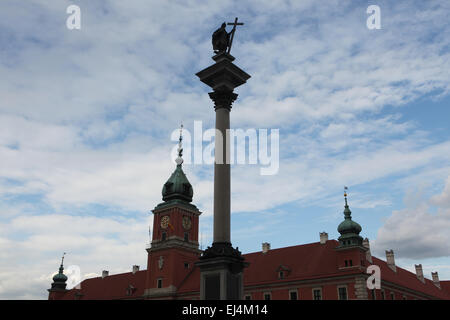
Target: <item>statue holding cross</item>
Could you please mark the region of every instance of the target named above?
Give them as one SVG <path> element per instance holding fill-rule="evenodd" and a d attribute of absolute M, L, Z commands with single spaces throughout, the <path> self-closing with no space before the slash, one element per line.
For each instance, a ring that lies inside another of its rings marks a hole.
<path fill-rule="evenodd" d="M 223 23 L 220 28 L 213 33 L 212 38 L 213 49 L 216 54 L 227 52 L 229 55 L 230 53 L 232 44 L 236 27 L 236 26 L 240 25 L 244 25 L 244 23 L 238 22 L 238 18 L 236 17 L 234 22 L 230 23 Z M 226 25 L 234 25 L 232 30 L 229 34 L 226 30 Z"/>

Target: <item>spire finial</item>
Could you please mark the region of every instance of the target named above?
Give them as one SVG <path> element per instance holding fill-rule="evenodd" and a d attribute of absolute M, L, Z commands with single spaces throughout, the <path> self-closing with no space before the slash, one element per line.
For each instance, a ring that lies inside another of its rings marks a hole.
<path fill-rule="evenodd" d="M 183 125 L 181 121 L 180 132 L 180 134 L 178 146 L 178 156 L 176 160 L 175 160 L 177 165 L 181 165 L 183 162 L 184 161 L 182 157 L 183 148 L 182 147 L 182 139 L 183 139 L 182 135 Z"/>
<path fill-rule="evenodd" d="M 63 264 L 64 258 L 66 254 L 66 252 L 64 252 L 62 257 L 61 264 L 59 269 L 59 273 L 60 273 L 62 274 L 64 269 Z"/>
<path fill-rule="evenodd" d="M 348 207 L 347 200 L 347 193 L 348 187 L 346 186 L 344 186 L 344 195 L 345 203 L 345 207 Z"/>

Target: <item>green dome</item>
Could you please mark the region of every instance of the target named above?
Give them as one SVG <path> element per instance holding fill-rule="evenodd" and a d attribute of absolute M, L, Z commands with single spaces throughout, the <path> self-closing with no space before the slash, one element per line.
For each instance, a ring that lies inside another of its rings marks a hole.
<path fill-rule="evenodd" d="M 183 200 L 188 202 L 192 201 L 193 194 L 193 190 L 192 186 L 188 180 L 182 169 L 181 164 L 178 164 L 175 170 L 172 174 L 168 180 L 164 185 L 162 191 L 162 196 L 164 201 L 176 200 Z"/>
<path fill-rule="evenodd" d="M 52 290 L 65 290 L 66 286 L 66 282 L 68 279 L 66 275 L 65 276 L 63 272 L 64 270 L 63 265 L 62 263 L 59 269 L 59 273 L 54 276 L 53 278 L 53 282 L 51 286 Z"/>
<path fill-rule="evenodd" d="M 337 230 L 341 235 L 338 239 L 340 243 L 340 247 L 344 247 L 361 246 L 363 238 L 359 235 L 363 228 L 356 222 L 352 220 L 351 216 L 351 212 L 347 203 L 347 199 L 345 197 L 345 207 L 344 212 L 345 220 L 339 224 Z"/>
<path fill-rule="evenodd" d="M 67 277 L 67 276 L 62 273 L 60 273 L 56 274 L 53 278 L 53 281 L 56 282 L 66 282 L 68 278 Z"/>
<path fill-rule="evenodd" d="M 338 232 L 342 235 L 346 234 L 351 233 L 359 235 L 359 234 L 362 230 L 362 227 L 356 222 L 351 219 L 351 212 L 348 206 L 345 206 L 344 214 L 345 216 L 345 220 L 339 224 L 338 229 L 337 227 Z"/>

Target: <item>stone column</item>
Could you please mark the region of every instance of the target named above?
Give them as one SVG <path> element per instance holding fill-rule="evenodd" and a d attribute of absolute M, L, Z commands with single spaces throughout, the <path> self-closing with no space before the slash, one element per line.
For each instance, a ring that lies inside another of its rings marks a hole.
<path fill-rule="evenodd" d="M 205 250 L 197 264 L 200 268 L 201 276 L 200 291 L 201 299 L 243 299 L 243 286 L 242 271 L 246 264 L 238 249 L 234 249 L 231 244 L 230 215 L 231 202 L 230 165 L 229 151 L 230 142 L 228 129 L 230 129 L 230 113 L 232 106 L 238 95 L 232 91 L 251 77 L 231 62 L 235 59 L 228 53 L 221 53 L 213 57 L 216 63 L 196 74 L 202 81 L 214 90 L 208 94 L 214 103 L 216 118 L 216 134 L 220 132 L 222 139 L 216 136 L 215 143 L 214 188 L 214 227 L 213 244 Z"/>
<path fill-rule="evenodd" d="M 214 232 L 213 243 L 231 243 L 230 232 L 230 210 L 231 206 L 230 161 L 229 151 L 230 143 L 229 131 L 230 127 L 230 117 L 231 105 L 238 95 L 230 91 L 217 91 L 209 94 L 215 105 L 216 119 L 216 133 L 220 132 L 222 139 L 215 139 L 215 154 L 214 177 Z"/>

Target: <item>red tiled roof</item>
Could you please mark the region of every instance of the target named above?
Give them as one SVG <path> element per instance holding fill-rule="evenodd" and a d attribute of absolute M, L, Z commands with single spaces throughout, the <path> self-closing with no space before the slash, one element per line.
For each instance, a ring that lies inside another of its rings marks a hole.
<path fill-rule="evenodd" d="M 425 282 L 420 281 L 415 274 L 396 265 L 396 273 L 391 269 L 386 262 L 382 260 L 372 256 L 373 265 L 374 264 L 380 267 L 382 281 L 388 281 L 395 284 L 412 290 L 421 292 L 434 297 L 444 299 L 450 299 L 450 296 L 444 291 L 440 289 L 430 280 L 425 278 Z"/>
<path fill-rule="evenodd" d="M 447 292 L 447 294 L 449 294 L 450 296 L 450 281 L 440 281 L 440 285 L 443 290 Z"/>
<path fill-rule="evenodd" d="M 276 249 L 272 249 L 265 253 L 261 252 L 257 252 L 243 255 L 246 261 L 250 263 L 249 267 L 244 270 L 244 285 L 246 286 L 267 283 L 277 281 L 281 281 L 278 277 L 277 269 L 281 266 L 288 267 L 290 271 L 286 281 L 321 278 L 338 274 L 341 275 L 360 273 L 360 270 L 339 271 L 336 264 L 337 258 L 337 251 L 333 250 L 338 244 L 336 240 L 331 240 L 322 245 L 319 242 Z"/>
<path fill-rule="evenodd" d="M 285 281 L 313 279 L 342 275 L 361 273 L 362 272 L 356 269 L 345 272 L 339 271 L 336 266 L 337 256 L 337 251 L 333 249 L 339 245 L 338 241 L 334 240 L 328 240 L 325 245 L 319 242 L 270 250 L 266 253 L 258 252 L 243 255 L 250 264 L 244 271 L 244 286 L 262 284 L 272 282 L 282 282 L 276 277 L 278 276 L 276 271 L 281 265 L 289 267 L 291 271 Z M 450 281 L 441 281 L 441 288 L 443 283 L 446 283 L 442 289 L 437 288 L 431 280 L 425 278 L 425 284 L 418 280 L 415 274 L 397 266 L 396 272 L 389 268 L 386 262 L 373 256 L 373 264 L 380 266 L 382 280 L 387 281 L 412 290 L 421 292 L 434 297 L 444 299 L 450 299 Z"/>
<path fill-rule="evenodd" d="M 381 280 L 390 282 L 412 290 L 421 292 L 434 297 L 444 299 L 450 299 L 450 295 L 444 290 L 437 288 L 431 280 L 425 278 L 424 283 L 419 280 L 415 274 L 397 266 L 395 272 L 388 266 L 386 262 L 375 257 L 373 257 L 373 264 L 380 266 L 381 276 Z"/>
<path fill-rule="evenodd" d="M 200 288 L 200 269 L 196 266 L 194 266 L 192 272 L 187 276 L 185 280 L 180 283 L 180 287 L 178 289 L 178 293 L 182 294 L 192 292 L 199 292 Z"/>
<path fill-rule="evenodd" d="M 131 272 L 108 276 L 104 278 L 100 277 L 93 278 L 82 281 L 80 290 L 74 288 L 64 295 L 64 299 L 76 299 L 76 294 L 83 294 L 79 297 L 84 300 L 102 300 L 125 299 L 136 299 L 142 296 L 144 293 L 146 281 L 146 270 L 141 270 L 134 274 Z M 134 290 L 128 290 L 131 286 L 135 288 Z M 127 291 L 131 294 L 127 295 Z"/>

